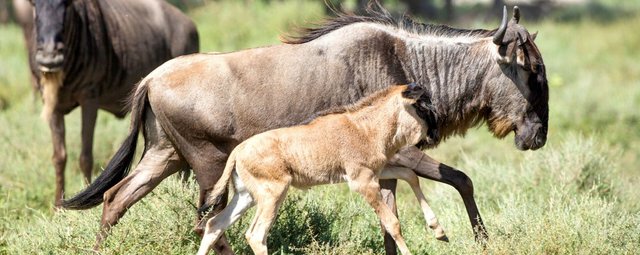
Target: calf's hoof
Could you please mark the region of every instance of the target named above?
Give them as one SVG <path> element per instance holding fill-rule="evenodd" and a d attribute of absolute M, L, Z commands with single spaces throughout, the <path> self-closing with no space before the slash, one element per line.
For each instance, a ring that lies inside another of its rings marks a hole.
<path fill-rule="evenodd" d="M 440 236 L 436 236 L 436 239 L 441 241 L 446 242 L 448 243 L 449 241 L 448 237 L 446 235 L 442 235 Z"/>

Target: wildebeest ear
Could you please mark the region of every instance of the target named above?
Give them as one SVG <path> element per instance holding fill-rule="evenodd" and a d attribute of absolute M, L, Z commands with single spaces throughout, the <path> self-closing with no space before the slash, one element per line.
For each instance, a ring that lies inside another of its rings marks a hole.
<path fill-rule="evenodd" d="M 520 17 L 520 11 L 518 6 L 514 6 L 513 11 L 514 11 L 513 16 L 513 20 L 517 23 L 519 23 Z"/>
<path fill-rule="evenodd" d="M 538 31 L 534 32 L 534 33 L 530 35 L 532 40 L 535 41 L 536 38 L 538 34 Z"/>
<path fill-rule="evenodd" d="M 416 100 L 422 96 L 426 90 L 421 86 L 416 84 L 417 83 L 410 83 L 412 84 L 408 84 L 407 88 L 402 92 L 402 96 L 405 98 L 414 99 Z"/>

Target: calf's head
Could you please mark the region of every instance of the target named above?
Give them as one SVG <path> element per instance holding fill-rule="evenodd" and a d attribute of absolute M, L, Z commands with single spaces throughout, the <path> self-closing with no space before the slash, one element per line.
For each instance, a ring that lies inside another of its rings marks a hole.
<path fill-rule="evenodd" d="M 537 150 L 546 144 L 548 125 L 548 87 L 544 63 L 540 53 L 534 41 L 536 34 L 530 34 L 522 25 L 518 24 L 520 16 L 518 8 L 514 6 L 514 14 L 512 20 L 507 23 L 507 14 L 505 6 L 502 23 L 500 27 L 493 36 L 493 43 L 497 51 L 495 59 L 498 67 L 495 75 L 490 78 L 491 89 L 489 93 L 491 94 L 488 104 L 489 111 L 487 116 L 489 127 L 496 136 L 503 137 L 512 131 L 515 131 L 515 146 L 521 150 Z"/>
<path fill-rule="evenodd" d="M 429 95 L 423 87 L 414 83 L 410 83 L 402 94 L 403 98 L 409 99 L 410 106 L 415 110 L 415 117 L 422 120 L 426 125 L 427 132 L 425 137 L 415 145 L 421 148 L 424 147 L 431 147 L 437 145 L 440 140 L 440 137 L 438 129 L 439 127 L 437 119 L 437 113 Z"/>
<path fill-rule="evenodd" d="M 35 8 L 36 49 L 35 60 L 40 70 L 44 72 L 56 72 L 61 70 L 64 62 L 64 25 L 68 7 L 71 5 L 72 0 L 30 0 Z"/>

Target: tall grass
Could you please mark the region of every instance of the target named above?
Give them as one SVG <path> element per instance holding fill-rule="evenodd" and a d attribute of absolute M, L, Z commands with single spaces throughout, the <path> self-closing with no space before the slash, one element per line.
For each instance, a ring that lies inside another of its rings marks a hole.
<path fill-rule="evenodd" d="M 450 238 L 450 244 L 436 241 L 424 221 L 408 186 L 401 183 L 399 190 L 399 209 L 403 232 L 412 251 L 417 254 L 636 254 L 640 252 L 640 205 L 638 199 L 640 144 L 640 113 L 637 109 L 640 101 L 640 18 L 633 15 L 608 23 L 584 20 L 574 23 L 554 23 L 549 21 L 526 25 L 528 29 L 541 31 L 536 41 L 544 57 L 550 82 L 550 132 L 547 146 L 536 152 L 519 152 L 513 145 L 512 137 L 497 141 L 483 127 L 472 131 L 464 138 L 453 138 L 429 154 L 438 159 L 463 170 L 474 180 L 477 201 L 491 238 L 485 249 L 475 243 L 462 201 L 456 191 L 447 185 L 424 181 L 423 188 L 431 205 Z M 88 253 L 93 244 L 101 213 L 101 207 L 85 211 L 52 212 L 53 178 L 49 130 L 39 117 L 40 104 L 33 102 L 21 31 L 15 26 L 0 27 L 0 175 L 0 254 L 69 254 Z M 370 208 L 344 185 L 332 185 L 304 191 L 292 191 L 282 209 L 276 225 L 269 235 L 270 252 L 284 254 L 382 254 L 383 250 L 378 221 Z M 190 254 L 196 251 L 200 239 L 191 231 L 195 217 L 196 185 L 192 183 L 185 185 L 170 177 L 149 195 L 134 206 L 114 229 L 101 252 L 105 254 Z M 191 13 L 200 30 L 203 51 L 228 51 L 278 43 L 278 35 L 291 30 L 292 24 L 302 25 L 321 17 L 322 7 L 317 1 L 256 1 L 248 6 L 239 1 L 216 1 Z M 95 146 L 96 169 L 103 167 L 121 143 L 129 123 L 101 112 L 98 121 Z M 77 162 L 80 144 L 80 114 L 76 111 L 66 117 L 68 155 L 67 193 L 75 193 L 84 186 Z M 242 255 L 250 252 L 243 235 L 252 216 L 246 215 L 227 232 L 235 251 Z"/>
<path fill-rule="evenodd" d="M 484 252 L 502 254 L 560 253 L 565 254 L 611 254 L 632 253 L 640 251 L 640 214 L 621 209 L 612 190 L 615 173 L 604 172 L 616 155 L 609 152 L 609 148 L 581 135 L 571 135 L 542 151 L 525 155 L 523 163 L 515 164 L 508 162 L 498 163 L 466 156 L 459 162 L 460 166 L 475 174 L 474 179 L 478 192 L 477 198 L 492 238 Z M 382 242 L 375 214 L 358 196 L 343 186 L 328 186 L 304 192 L 294 190 L 283 206 L 276 225 L 270 234 L 269 246 L 272 252 L 302 254 L 317 253 L 347 254 L 382 253 Z M 106 254 L 187 254 L 196 252 L 199 240 L 191 231 L 194 212 L 193 202 L 197 196 L 195 184 L 184 185 L 175 179 L 170 179 L 135 206 L 115 229 L 102 250 Z M 8 254 L 38 254 L 42 253 L 75 254 L 89 249 L 93 244 L 101 209 L 93 209 L 88 211 L 66 211 L 50 216 L 36 211 L 28 220 L 13 222 L 10 233 L 6 238 Z M 432 253 L 441 254 L 480 253 L 484 250 L 474 242 L 461 201 L 453 190 L 442 185 L 426 188 L 430 202 L 449 235 L 452 243 L 443 243 L 435 240 L 431 231 L 427 230 L 419 209 L 404 184 L 399 195 L 399 208 L 404 234 L 412 251 L 418 254 Z M 235 251 L 242 255 L 251 251 L 244 240 L 244 232 L 252 216 L 247 215 L 227 232 Z"/>

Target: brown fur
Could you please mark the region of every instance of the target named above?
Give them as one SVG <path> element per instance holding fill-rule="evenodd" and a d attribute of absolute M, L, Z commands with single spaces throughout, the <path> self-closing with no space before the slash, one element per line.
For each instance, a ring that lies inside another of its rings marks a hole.
<path fill-rule="evenodd" d="M 224 193 L 228 182 L 233 178 L 236 191 L 234 201 L 217 216 L 208 221 L 199 254 L 204 255 L 226 228 L 255 202 L 258 207 L 256 217 L 247 233 L 247 239 L 255 254 L 267 254 L 266 235 L 275 219 L 278 207 L 284 199 L 289 186 L 304 188 L 324 184 L 346 181 L 351 189 L 361 194 L 374 209 L 386 229 L 393 237 L 403 254 L 410 253 L 402 237 L 398 220 L 382 200 L 378 180 L 386 175 L 397 178 L 393 173 L 383 173 L 383 168 L 391 157 L 403 147 L 415 144 L 426 137 L 427 130 L 437 127 L 429 125 L 418 115 L 414 106 L 418 98 L 406 98 L 404 92 L 417 88 L 420 94 L 425 93 L 423 88 L 404 85 L 388 88 L 372 95 L 348 107 L 340 113 L 332 113 L 318 118 L 306 125 L 271 130 L 254 136 L 244 141 L 231 152 L 222 176 L 211 193 L 212 198 L 217 197 Z"/>
<path fill-rule="evenodd" d="M 508 119 L 504 118 L 491 118 L 488 122 L 489 128 L 495 136 L 499 138 L 503 138 L 507 135 L 514 129 L 514 125 L 513 122 Z"/>
<path fill-rule="evenodd" d="M 51 73 L 41 73 L 40 83 L 43 89 L 42 94 L 44 105 L 41 115 L 44 120 L 48 122 L 50 121 L 51 117 L 55 110 L 55 108 L 58 103 L 58 95 L 63 82 L 64 76 L 63 72 L 55 72 Z"/>

